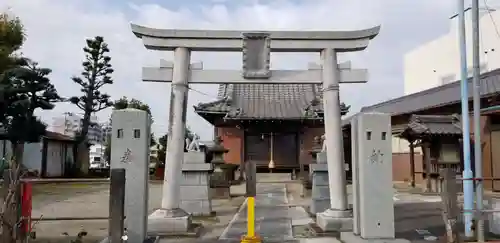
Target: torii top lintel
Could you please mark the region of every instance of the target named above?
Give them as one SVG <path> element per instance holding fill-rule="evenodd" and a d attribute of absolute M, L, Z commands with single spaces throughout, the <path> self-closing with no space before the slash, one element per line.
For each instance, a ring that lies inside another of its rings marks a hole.
<path fill-rule="evenodd" d="M 339 52 L 347 52 L 364 50 L 368 45 L 370 40 L 377 36 L 380 30 L 380 26 L 362 30 L 348 31 L 242 31 L 220 30 L 191 30 L 169 29 L 162 29 L 150 28 L 138 25 L 131 24 L 132 31 L 137 37 L 142 39 L 146 48 L 154 50 L 173 50 L 178 47 L 185 47 L 195 51 L 242 51 L 242 44 L 244 36 L 248 33 L 260 35 L 267 35 L 270 41 L 270 51 L 275 52 L 318 52 L 324 49 L 331 48 Z"/>

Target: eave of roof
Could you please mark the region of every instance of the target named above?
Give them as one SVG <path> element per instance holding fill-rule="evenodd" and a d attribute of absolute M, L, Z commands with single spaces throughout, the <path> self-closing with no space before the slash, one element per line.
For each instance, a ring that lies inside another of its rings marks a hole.
<path fill-rule="evenodd" d="M 224 84 L 219 86 L 218 100 L 211 102 L 199 104 L 194 107 L 196 113 L 202 116 L 210 114 L 215 114 L 224 115 L 226 119 L 278 119 L 282 120 L 313 119 L 322 119 L 322 102 L 318 102 L 318 97 L 320 86 L 313 84 L 281 84 L 277 85 L 251 84 Z"/>
<path fill-rule="evenodd" d="M 269 33 L 272 39 L 279 40 L 310 40 L 312 35 L 316 40 L 347 40 L 366 39 L 364 38 L 372 39 L 377 36 L 380 30 L 380 26 L 376 26 L 368 29 L 349 31 L 250 31 L 252 30 L 244 31 L 222 30 L 199 30 L 177 29 L 163 29 L 151 28 L 130 23 L 132 31 L 137 37 L 141 38 L 144 36 L 157 38 L 180 39 L 184 39 L 188 38 L 195 39 L 242 39 L 244 33 L 258 32 L 259 33 Z"/>
<path fill-rule="evenodd" d="M 412 134 L 428 136 L 429 135 L 461 135 L 462 131 L 459 118 L 455 115 L 412 115 L 409 121 L 405 130 L 403 133 L 407 132 Z"/>
<path fill-rule="evenodd" d="M 380 112 L 389 113 L 393 115 L 397 115 L 408 114 L 420 111 L 452 104 L 460 103 L 461 99 L 460 94 L 460 80 L 454 82 L 408 95 L 403 96 L 383 102 L 374 105 L 363 107 L 360 112 Z M 495 95 L 500 93 L 500 68 L 492 71 L 482 74 L 480 78 L 480 94 L 483 98 Z M 472 79 L 469 77 L 468 82 L 469 90 L 472 90 Z M 469 99 L 472 99 L 472 92 L 469 92 Z"/>

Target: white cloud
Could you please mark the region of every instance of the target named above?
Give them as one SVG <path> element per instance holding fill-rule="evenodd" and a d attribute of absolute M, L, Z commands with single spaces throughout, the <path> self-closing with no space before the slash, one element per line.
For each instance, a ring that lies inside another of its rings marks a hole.
<path fill-rule="evenodd" d="M 403 52 L 419 43 L 432 38 L 446 30 L 448 23 L 447 17 L 453 13 L 454 1 L 448 0 L 437 1 L 433 0 L 408 1 L 394 0 L 352 0 L 348 1 L 332 0 L 286 1 L 246 1 L 237 6 L 231 1 L 207 1 L 202 5 L 188 4 L 175 9 L 155 4 L 144 4 L 132 3 L 113 6 L 111 2 L 92 0 L 7 0 L 7 3 L 0 3 L 0 9 L 8 7 L 21 18 L 27 29 L 28 38 L 23 50 L 26 55 L 36 60 L 43 66 L 53 69 L 52 79 L 62 95 L 70 96 L 79 93 L 79 88 L 69 79 L 80 72 L 85 38 L 102 35 L 110 46 L 113 66 L 116 71 L 114 75 L 115 84 L 106 89 L 115 98 L 126 96 L 140 99 L 151 105 L 155 121 L 154 130 L 158 133 L 165 133 L 168 118 L 169 84 L 147 83 L 141 82 L 141 67 L 145 65 L 156 66 L 161 58 L 171 59 L 171 53 L 148 52 L 130 30 L 129 22 L 160 28 L 263 29 L 269 30 L 274 29 L 308 30 L 317 29 L 360 29 L 382 24 L 382 31 L 366 52 L 354 54 L 349 56 L 355 66 L 369 68 L 372 78 L 369 84 L 342 88 L 343 101 L 353 105 L 354 109 L 359 109 L 363 105 L 400 95 L 402 91 L 401 61 Z M 193 53 L 193 61 L 203 61 L 206 68 L 240 68 L 240 54 L 231 53 Z M 296 54 L 273 55 L 273 66 L 279 68 L 304 68 L 307 62 L 316 60 L 317 56 Z M 190 108 L 188 124 L 205 139 L 210 139 L 213 131 L 203 119 L 194 114 Z M 203 86 L 197 85 L 193 88 L 209 94 L 209 96 L 190 91 L 190 106 L 196 103 L 213 100 L 216 93 L 216 86 Z M 50 121 L 50 117 L 75 108 L 69 104 L 60 104 L 54 111 L 44 112 L 45 119 Z M 110 115 L 109 111 L 98 114 L 104 120 Z M 372 91 L 377 89 L 390 91 L 377 93 Z"/>

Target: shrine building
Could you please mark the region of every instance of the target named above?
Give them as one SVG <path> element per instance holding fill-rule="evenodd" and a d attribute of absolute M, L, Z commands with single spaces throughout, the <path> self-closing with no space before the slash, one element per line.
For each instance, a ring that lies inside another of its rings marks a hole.
<path fill-rule="evenodd" d="M 299 169 L 302 165 L 306 171 L 313 158 L 309 153 L 313 145 L 314 136 L 320 136 L 324 134 L 324 118 L 321 85 L 315 84 L 220 84 L 218 92 L 218 99 L 212 102 L 199 104 L 194 107 L 196 113 L 213 125 L 215 129 L 214 134 L 222 138 L 224 146 L 230 150 L 225 156 L 226 163 L 242 165 L 246 161 L 256 161 L 258 171 L 267 171 L 270 167 L 276 171 L 289 171 Z M 344 116 L 348 111 L 349 107 L 342 103 L 341 112 Z"/>

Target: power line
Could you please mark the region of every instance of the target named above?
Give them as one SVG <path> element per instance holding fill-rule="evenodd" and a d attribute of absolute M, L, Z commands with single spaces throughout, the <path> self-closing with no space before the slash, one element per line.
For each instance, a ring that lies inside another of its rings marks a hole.
<path fill-rule="evenodd" d="M 204 92 L 191 88 L 193 87 L 188 87 L 188 89 L 200 94 L 204 95 L 211 98 L 218 99 L 218 97 L 214 96 Z"/>
<path fill-rule="evenodd" d="M 495 29 L 496 34 L 499 39 L 500 39 L 500 33 L 496 23 L 491 13 L 490 9 L 488 5 L 487 0 L 483 0 L 484 5 L 489 16 Z"/>

